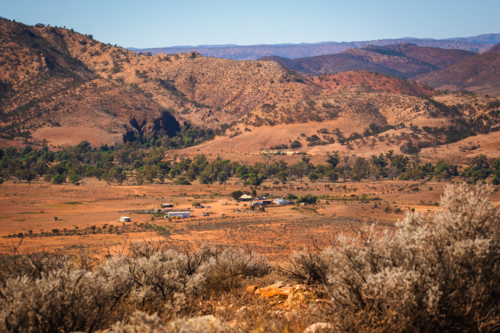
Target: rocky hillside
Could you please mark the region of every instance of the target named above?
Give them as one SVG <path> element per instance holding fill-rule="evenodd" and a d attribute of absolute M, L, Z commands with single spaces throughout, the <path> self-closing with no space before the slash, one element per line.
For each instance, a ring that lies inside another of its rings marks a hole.
<path fill-rule="evenodd" d="M 125 49 L 101 43 L 92 38 L 66 29 L 42 26 L 34 27 L 0 19 L 1 39 L 2 45 L 0 54 L 1 132 L 4 138 L 27 136 L 42 128 L 51 127 L 87 127 L 110 133 L 117 132 L 126 135 L 133 135 L 161 129 L 174 133 L 181 126 L 188 124 L 209 127 L 215 129 L 235 121 L 257 106 L 283 99 L 293 101 L 303 99 L 318 92 L 320 88 L 277 63 L 205 58 L 196 53 L 180 54 L 174 56 L 158 55 L 154 56 L 140 55 Z"/>
<path fill-rule="evenodd" d="M 433 94 L 433 89 L 422 84 L 406 80 L 397 77 L 366 71 L 351 71 L 328 75 L 316 76 L 310 77 L 311 81 L 322 87 L 330 90 L 336 93 L 345 92 L 352 92 L 356 93 L 367 92 L 385 92 L 397 94 L 416 96 L 429 96 Z"/>
<path fill-rule="evenodd" d="M 476 54 L 472 52 L 452 49 L 442 49 L 430 47 L 421 47 L 414 44 L 395 44 L 382 47 L 378 46 L 370 45 L 363 48 L 355 48 L 349 49 L 340 54 L 334 54 L 290 60 L 277 57 L 264 57 L 259 60 L 275 61 L 279 62 L 285 66 L 306 75 L 317 75 L 330 74 L 354 70 L 366 70 L 406 78 L 444 68 L 461 61 Z"/>
<path fill-rule="evenodd" d="M 101 43 L 89 35 L 83 35 L 70 30 L 40 25 L 34 27 L 0 19 L 0 139 L 49 140 L 55 144 L 76 143 L 84 139 L 96 144 L 148 139 L 153 132 L 171 137 L 190 127 L 202 131 L 211 129 L 222 135 L 233 137 L 244 131 L 279 124 L 284 126 L 293 125 L 299 131 L 303 130 L 303 124 L 325 122 L 337 127 L 342 126 L 346 132 L 360 130 L 372 124 L 379 126 L 394 125 L 442 126 L 450 123 L 453 117 L 460 118 L 460 109 L 453 115 L 428 98 L 434 92 L 426 86 L 387 76 L 365 72 L 353 72 L 317 77 L 304 77 L 274 61 L 240 61 L 204 57 L 196 53 L 169 55 L 141 55 L 123 48 Z M 368 47 L 338 55 L 350 60 L 351 64 L 362 63 L 406 75 L 439 66 L 417 59 L 410 59 L 404 52 L 416 54 L 409 48 L 401 51 L 388 48 Z M 499 53 L 486 53 L 480 56 L 494 56 Z M 306 68 L 307 63 L 293 61 Z M 475 104 L 467 104 L 467 108 L 476 108 Z M 308 70 L 314 69 L 310 62 Z"/>
<path fill-rule="evenodd" d="M 405 55 L 406 57 L 427 63 L 442 69 L 464 60 L 477 54 L 470 51 L 455 49 L 444 49 L 432 47 L 424 47 L 409 43 L 403 43 L 401 44 L 397 44 L 389 45 L 385 47 Z"/>

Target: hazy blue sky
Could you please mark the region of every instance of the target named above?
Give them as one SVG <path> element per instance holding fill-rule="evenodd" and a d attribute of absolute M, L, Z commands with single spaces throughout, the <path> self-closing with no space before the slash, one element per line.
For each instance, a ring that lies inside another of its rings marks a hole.
<path fill-rule="evenodd" d="M 43 23 L 55 26 L 65 26 L 86 34 L 90 33 L 100 41 L 127 47 L 153 47 L 183 45 L 222 44 L 236 44 L 240 45 L 334 41 L 356 41 L 405 37 L 438 38 L 464 37 L 487 33 L 500 33 L 500 0 L 478 0 L 474 1 L 452 0 L 431 0 L 409 1 L 401 0 L 359 1 L 315 0 L 304 1 L 288 0 L 265 1 L 215 0 L 143 0 L 139 1 L 125 0 L 0 0 L 0 16 L 29 24 Z"/>

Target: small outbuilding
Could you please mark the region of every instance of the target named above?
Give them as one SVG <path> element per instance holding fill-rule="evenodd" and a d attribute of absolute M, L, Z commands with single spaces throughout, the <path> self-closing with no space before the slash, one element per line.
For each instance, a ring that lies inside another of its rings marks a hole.
<path fill-rule="evenodd" d="M 129 217 L 120 217 L 119 222 L 131 222 L 131 218 Z"/>
<path fill-rule="evenodd" d="M 244 201 L 249 201 L 253 199 L 253 197 L 252 196 L 247 194 L 242 194 L 244 195 L 240 196 L 239 200 Z"/>
<path fill-rule="evenodd" d="M 165 203 L 161 205 L 161 208 L 166 208 L 173 207 L 175 206 L 171 203 Z"/>
<path fill-rule="evenodd" d="M 273 202 L 277 205 L 281 206 L 283 205 L 287 205 L 291 204 L 291 202 L 287 200 L 283 199 L 275 199 Z"/>
<path fill-rule="evenodd" d="M 257 201 L 255 202 L 251 202 L 251 206 L 261 206 L 262 204 L 262 202 Z"/>
<path fill-rule="evenodd" d="M 183 211 L 181 212 L 168 212 L 168 218 L 174 218 L 172 217 L 183 218 L 189 218 L 190 216 L 190 211 Z"/>

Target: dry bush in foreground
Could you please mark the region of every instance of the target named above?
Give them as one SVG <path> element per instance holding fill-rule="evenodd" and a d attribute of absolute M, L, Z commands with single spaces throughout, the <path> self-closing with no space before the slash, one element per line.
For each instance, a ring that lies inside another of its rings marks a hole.
<path fill-rule="evenodd" d="M 50 263 L 45 270 L 38 271 L 38 262 L 30 263 L 30 258 L 23 256 L 19 271 L 11 267 L 0 285 L 0 332 L 52 332 L 93 331 L 111 323 L 110 321 L 132 314 L 137 308 L 160 313 L 168 317 L 168 310 L 165 306 L 177 295 L 189 298 L 191 303 L 199 297 L 210 296 L 210 290 L 219 291 L 221 283 L 227 289 L 224 281 L 207 281 L 208 277 L 217 276 L 220 265 L 227 267 L 240 277 L 266 274 L 271 268 L 264 258 L 252 253 L 248 254 L 240 250 L 227 249 L 221 252 L 203 247 L 191 254 L 185 254 L 170 250 L 163 250 L 153 247 L 149 244 L 131 246 L 131 256 L 118 256 L 104 261 L 91 270 L 79 269 L 69 263 L 70 259 L 66 257 L 48 259 L 42 262 Z M 185 307 L 197 308 L 184 302 Z M 192 309 L 185 309 L 184 314 L 192 312 Z"/>
<path fill-rule="evenodd" d="M 292 255 L 292 276 L 322 281 L 331 298 L 330 320 L 338 331 L 351 332 L 369 331 L 374 332 L 489 332 L 500 330 L 500 216 L 498 208 L 494 207 L 488 197 L 488 187 L 468 188 L 466 184 L 455 188 L 449 186 L 441 200 L 443 210 L 437 212 L 431 221 L 418 214 L 410 214 L 400 222 L 396 231 L 385 231 L 382 235 L 376 232 L 374 226 L 367 228 L 355 239 L 340 236 L 336 241 L 336 245 L 316 254 L 304 252 Z"/>

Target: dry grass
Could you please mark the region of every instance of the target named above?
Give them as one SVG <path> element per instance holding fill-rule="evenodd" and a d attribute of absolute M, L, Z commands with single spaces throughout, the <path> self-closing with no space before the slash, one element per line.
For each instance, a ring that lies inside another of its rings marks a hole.
<path fill-rule="evenodd" d="M 488 187 L 473 187 L 461 186 L 448 188 L 441 200 L 443 209 L 435 214 L 432 219 L 425 219 L 419 214 L 408 214 L 396 229 L 382 232 L 370 226 L 355 237 L 338 236 L 329 247 L 320 247 L 290 255 L 290 264 L 274 270 L 264 258 L 254 253 L 238 249 L 201 248 L 195 252 L 183 253 L 169 249 L 162 242 L 132 243 L 119 254 L 110 257 L 104 252 L 81 251 L 72 255 L 40 252 L 21 255 L 17 247 L 11 256 L 2 257 L 0 281 L 0 323 L 2 331 L 13 332 L 95 331 L 110 328 L 112 332 L 253 332 L 300 332 L 313 323 L 324 322 L 327 331 L 344 332 L 492 332 L 500 329 L 500 309 L 499 298 L 500 274 L 497 264 L 500 259 L 500 215 L 497 208 L 490 204 Z M 298 282 L 312 286 L 284 287 Z M 260 285 L 265 292 L 253 293 Z"/>

